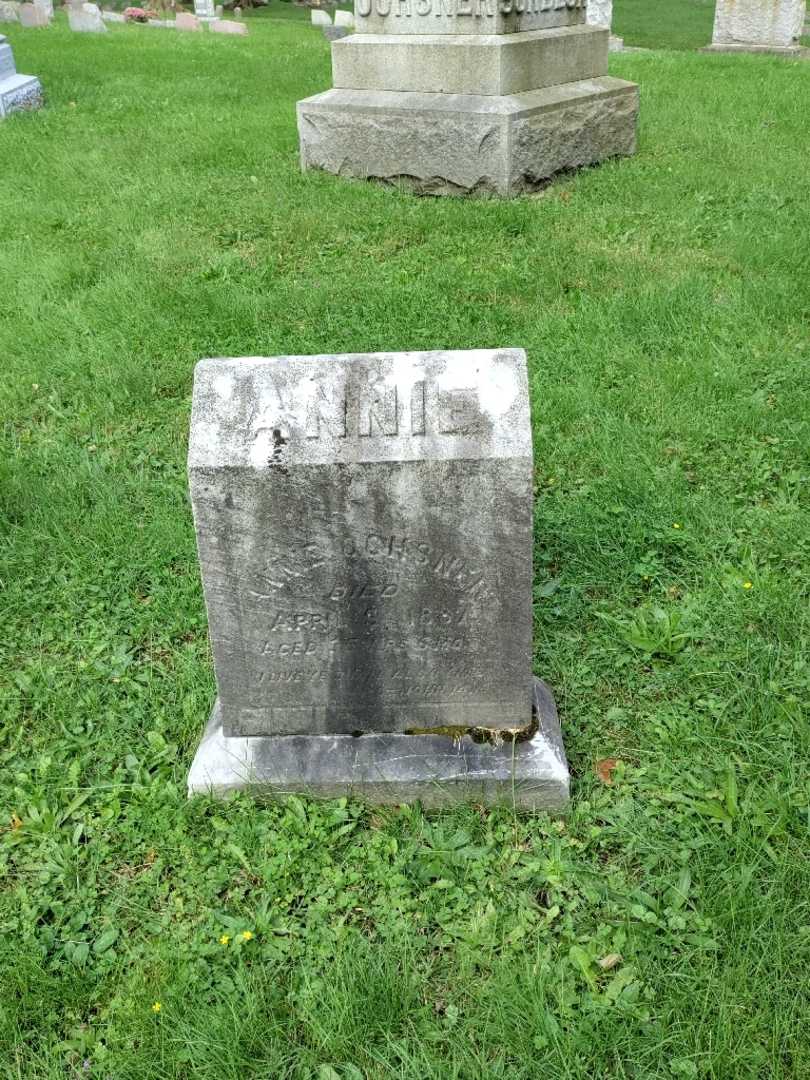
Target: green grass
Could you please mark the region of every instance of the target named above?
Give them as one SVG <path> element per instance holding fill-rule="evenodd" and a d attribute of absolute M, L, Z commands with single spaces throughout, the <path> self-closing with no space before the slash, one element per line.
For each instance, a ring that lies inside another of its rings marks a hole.
<path fill-rule="evenodd" d="M 0 618 L 0 1076 L 15 1077 L 314 1079 L 805 1078 L 810 1072 L 807 1026 L 810 955 L 808 565 L 808 368 L 810 360 L 810 178 L 806 157 L 810 67 L 776 59 L 655 53 L 612 56 L 611 70 L 642 84 L 639 154 L 558 180 L 539 197 L 510 202 L 431 200 L 297 170 L 294 101 L 329 85 L 327 43 L 310 28 L 264 16 L 245 41 L 118 27 L 102 38 L 6 27 L 21 69 L 42 76 L 48 107 L 0 124 Z M 574 806 L 568 822 L 465 807 L 449 815 L 296 800 L 282 806 L 184 799 L 184 779 L 214 694 L 184 467 L 193 363 L 202 356 L 519 345 L 529 352 L 537 464 L 535 669 L 556 688 L 574 777 Z M 618 759 L 610 787 L 596 778 L 596 762 Z"/>
<path fill-rule="evenodd" d="M 713 0 L 614 0 L 612 32 L 623 38 L 626 46 L 683 50 L 698 49 L 711 43 L 715 4 Z"/>

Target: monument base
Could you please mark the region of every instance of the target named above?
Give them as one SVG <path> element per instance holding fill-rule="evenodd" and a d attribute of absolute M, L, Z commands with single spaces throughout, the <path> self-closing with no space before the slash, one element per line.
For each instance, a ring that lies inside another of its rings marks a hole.
<path fill-rule="evenodd" d="M 790 58 L 798 58 L 808 52 L 799 45 L 782 46 L 776 45 L 761 45 L 749 43 L 713 43 L 698 50 L 704 53 L 746 53 L 775 55 Z"/>
<path fill-rule="evenodd" d="M 543 186 L 555 173 L 635 153 L 639 87 L 608 75 L 507 96 L 332 89 L 297 103 L 302 169 L 317 168 L 343 176 L 403 183 L 419 193 L 441 195 L 479 193 L 512 196 Z"/>
<path fill-rule="evenodd" d="M 457 740 L 443 735 L 372 734 L 352 735 L 224 737 L 217 701 L 188 777 L 188 794 L 208 793 L 221 798 L 234 790 L 268 796 L 299 794 L 329 798 L 353 796 L 375 804 L 394 804 L 417 801 L 429 808 L 448 806 L 463 802 L 515 805 L 519 808 L 565 814 L 569 799 L 569 775 L 556 707 L 550 690 L 540 679 L 534 679 L 533 716 L 537 731 L 528 739 L 514 742 L 508 735 L 500 745 L 476 741 L 468 734 Z"/>
<path fill-rule="evenodd" d="M 0 78 L 0 118 L 14 111 L 38 109 L 42 104 L 42 88 L 38 77 L 13 73 L 5 78 Z"/>

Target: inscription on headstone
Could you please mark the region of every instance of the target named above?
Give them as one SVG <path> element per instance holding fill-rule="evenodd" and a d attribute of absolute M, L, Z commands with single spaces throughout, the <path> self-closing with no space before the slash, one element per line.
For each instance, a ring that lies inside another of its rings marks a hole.
<path fill-rule="evenodd" d="M 225 736 L 405 731 L 439 727 L 524 729 L 531 720 L 532 454 L 525 355 L 519 350 L 205 360 L 196 370 L 189 461 L 191 491 Z"/>

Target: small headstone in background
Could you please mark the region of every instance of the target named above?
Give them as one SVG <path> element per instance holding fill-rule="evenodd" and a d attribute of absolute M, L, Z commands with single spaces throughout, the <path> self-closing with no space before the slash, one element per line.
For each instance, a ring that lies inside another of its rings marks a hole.
<path fill-rule="evenodd" d="M 0 120 L 12 112 L 37 109 L 42 105 L 42 87 L 37 77 L 17 73 L 12 50 L 4 35 L 0 35 Z"/>
<path fill-rule="evenodd" d="M 194 0 L 194 15 L 203 22 L 209 21 L 213 21 L 216 17 L 214 0 Z"/>
<path fill-rule="evenodd" d="M 589 25 L 611 30 L 612 20 L 613 0 L 588 0 L 586 15 L 586 23 Z M 609 40 L 609 51 L 623 51 L 623 40 L 611 33 Z"/>
<path fill-rule="evenodd" d="M 706 51 L 732 52 L 767 52 L 791 55 L 800 55 L 800 40 L 806 9 L 805 0 L 728 0 L 716 0 L 715 15 L 712 42 Z"/>
<path fill-rule="evenodd" d="M 54 9 L 52 0 L 33 0 L 34 6 L 45 13 L 49 21 L 53 18 L 54 13 Z"/>
<path fill-rule="evenodd" d="M 209 25 L 211 31 L 217 33 L 235 35 L 248 35 L 248 27 L 246 23 L 222 20 L 214 20 Z"/>
<path fill-rule="evenodd" d="M 0 82 L 9 76 L 16 74 L 16 68 L 11 45 L 7 43 L 7 41 L 4 35 L 0 35 Z"/>
<path fill-rule="evenodd" d="M 177 30 L 184 31 L 202 31 L 202 25 L 198 17 L 186 12 L 177 12 L 175 20 L 175 26 Z"/>
<path fill-rule="evenodd" d="M 101 16 L 100 10 L 95 3 L 71 3 L 68 7 L 68 18 L 70 29 L 76 32 L 102 33 L 107 32 L 107 28 Z"/>
<path fill-rule="evenodd" d="M 332 25 L 332 21 L 328 12 L 317 9 L 311 9 L 311 24 L 315 26 L 319 26 L 323 27 Z"/>
<path fill-rule="evenodd" d="M 353 13 L 345 10 L 336 10 L 334 17 L 334 25 L 343 27 L 354 28 L 355 22 Z"/>
<path fill-rule="evenodd" d="M 242 8 L 238 5 L 233 8 L 234 19 L 241 19 L 242 15 Z"/>
<path fill-rule="evenodd" d="M 14 0 L 0 0 L 0 23 L 11 22 L 15 22 L 19 21 L 19 10 L 20 4 Z"/>
<path fill-rule="evenodd" d="M 50 24 L 50 19 L 45 10 L 34 3 L 24 3 L 20 5 L 19 14 L 21 25 L 28 28 L 48 27 Z"/>
<path fill-rule="evenodd" d="M 532 579 L 533 467 L 526 356 L 520 349 L 205 360 L 195 371 L 189 454 L 190 485 L 219 697 L 189 778 L 189 792 L 243 787 L 338 796 L 355 792 L 381 803 L 423 798 L 429 806 L 466 799 L 563 810 L 568 797 L 568 775 L 553 698 L 532 674 Z M 489 729 L 496 744 L 480 746 L 468 735 L 472 729 Z"/>
<path fill-rule="evenodd" d="M 219 4 L 215 6 L 215 12 L 216 18 L 221 18 L 224 10 L 223 5 Z"/>

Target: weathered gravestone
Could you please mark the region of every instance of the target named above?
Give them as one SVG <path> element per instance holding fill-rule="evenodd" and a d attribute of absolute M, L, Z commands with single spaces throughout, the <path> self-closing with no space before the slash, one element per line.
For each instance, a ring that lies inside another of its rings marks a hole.
<path fill-rule="evenodd" d="M 799 38 L 801 34 L 806 10 L 805 0 L 716 0 L 712 44 L 704 51 L 734 52 L 765 52 L 792 55 L 800 55 Z"/>
<path fill-rule="evenodd" d="M 212 21 L 217 18 L 216 14 L 214 0 L 194 0 L 194 15 L 203 22 L 208 21 Z"/>
<path fill-rule="evenodd" d="M 19 15 L 21 26 L 28 28 L 43 28 L 50 26 L 50 18 L 44 8 L 34 3 L 22 3 L 19 9 Z"/>
<path fill-rule="evenodd" d="M 202 31 L 203 27 L 198 17 L 189 13 L 177 11 L 175 19 L 175 26 L 178 31 L 191 31 L 193 32 Z"/>
<path fill-rule="evenodd" d="M 328 12 L 321 10 L 313 9 L 311 12 L 311 24 L 315 26 L 332 26 L 332 20 Z"/>
<path fill-rule="evenodd" d="M 196 370 L 189 455 L 190 484 L 219 696 L 189 779 L 189 792 L 249 787 L 273 791 L 354 792 L 381 802 L 420 797 L 432 805 L 467 797 L 562 809 L 567 798 L 567 773 L 553 699 L 532 675 L 532 449 L 525 354 L 516 350 L 203 360 Z M 502 733 L 498 746 L 472 741 L 471 728 Z M 538 731 L 523 742 L 512 743 L 515 733 L 530 733 L 534 714 Z"/>
<path fill-rule="evenodd" d="M 611 32 L 612 22 L 613 0 L 587 0 L 586 21 L 588 25 L 604 28 Z M 610 33 L 609 42 L 609 51 L 622 51 L 624 40 Z"/>
<path fill-rule="evenodd" d="M 339 27 L 354 28 L 355 23 L 353 13 L 343 10 L 336 10 L 334 17 L 334 25 Z"/>
<path fill-rule="evenodd" d="M 210 30 L 215 33 L 230 35 L 239 35 L 244 36 L 248 34 L 248 27 L 245 23 L 225 20 L 221 19 L 217 19 L 209 23 Z"/>
<path fill-rule="evenodd" d="M 19 12 L 20 4 L 11 0 L 0 0 L 0 22 L 15 22 L 19 21 Z"/>
<path fill-rule="evenodd" d="M 68 7 L 68 20 L 70 29 L 76 32 L 101 33 L 107 32 L 107 27 L 102 19 L 100 9 L 95 3 L 71 3 Z"/>
<path fill-rule="evenodd" d="M 17 73 L 12 50 L 4 35 L 0 35 L 0 119 L 15 111 L 33 110 L 40 107 L 42 103 L 42 87 L 37 77 Z"/>
<path fill-rule="evenodd" d="M 332 43 L 333 89 L 297 103 L 302 168 L 321 168 L 338 174 L 402 182 L 419 191 L 439 194 L 492 193 L 512 195 L 541 186 L 556 172 L 635 152 L 638 94 L 636 85 L 607 76 L 608 29 L 585 25 L 586 0 L 356 0 L 354 35 Z"/>

